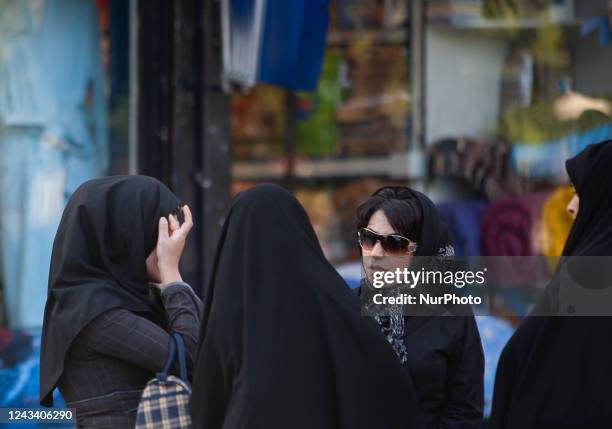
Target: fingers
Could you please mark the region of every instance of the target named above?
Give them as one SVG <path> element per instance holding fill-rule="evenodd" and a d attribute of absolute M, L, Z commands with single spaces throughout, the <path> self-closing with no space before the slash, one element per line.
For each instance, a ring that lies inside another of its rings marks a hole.
<path fill-rule="evenodd" d="M 184 205 L 182 208 L 185 216 L 185 223 L 189 224 L 190 229 L 193 225 L 192 215 L 188 205 Z"/>
<path fill-rule="evenodd" d="M 170 225 L 170 232 L 173 233 L 179 229 L 180 227 L 179 221 L 175 215 L 169 215 Z"/>
<path fill-rule="evenodd" d="M 166 241 L 169 237 L 168 226 L 168 222 L 166 218 L 162 216 L 159 220 L 158 227 L 158 242 Z"/>
<path fill-rule="evenodd" d="M 185 235 L 186 237 L 189 232 L 192 229 L 193 225 L 192 215 L 188 206 L 184 205 L 182 208 L 185 218 L 184 222 L 181 226 L 179 232 Z"/>

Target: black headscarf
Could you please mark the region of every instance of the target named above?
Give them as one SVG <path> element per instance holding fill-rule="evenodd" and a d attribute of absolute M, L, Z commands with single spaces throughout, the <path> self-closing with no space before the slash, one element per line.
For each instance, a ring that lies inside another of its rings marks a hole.
<path fill-rule="evenodd" d="M 496 379 L 491 420 L 493 429 L 548 429 L 588 429 L 612 427 L 612 401 L 610 392 L 612 388 L 612 343 L 609 339 L 612 331 L 612 317 L 535 316 L 531 315 L 525 320 L 505 347 L 499 362 Z M 578 213 L 566 243 L 559 269 L 536 307 L 536 314 L 556 314 L 555 304 L 559 288 L 558 274 L 580 256 L 612 256 L 612 140 L 589 146 L 579 154 L 566 162 L 566 169 L 580 199 Z M 596 273 L 587 276 L 593 284 L 599 282 Z"/>
<path fill-rule="evenodd" d="M 449 262 L 447 258 L 454 256 L 454 249 L 447 228 L 444 224 L 434 203 L 425 194 L 410 188 L 402 186 L 385 186 L 374 192 L 370 198 L 394 199 L 406 204 L 402 209 L 409 210 L 417 210 L 416 217 L 420 219 L 420 230 L 415 232 L 414 236 L 418 241 L 418 246 L 414 256 L 418 258 L 413 264 L 411 269 L 416 270 L 423 268 L 433 270 L 446 270 L 444 265 Z M 378 306 L 374 305 L 372 298 L 375 293 L 389 295 L 398 295 L 404 293 L 415 293 L 410 288 L 404 287 L 382 290 L 372 288 L 366 276 L 361 280 L 360 297 L 364 306 L 376 321 L 387 340 L 392 346 L 401 363 L 405 365 L 408 361 L 408 351 L 405 341 L 405 321 L 406 309 L 401 304 Z M 445 289 L 432 287 L 430 290 L 434 292 L 443 293 Z M 409 308 L 422 313 L 423 308 L 416 310 L 416 305 Z M 395 229 L 399 229 L 397 225 L 392 225 Z"/>
<path fill-rule="evenodd" d="M 52 405 L 52 392 L 63 372 L 65 356 L 73 340 L 84 327 L 97 316 L 110 309 L 118 307 L 130 310 L 161 324 L 162 310 L 150 294 L 149 283 L 145 262 L 147 257 L 156 246 L 159 218 L 167 215 L 180 204 L 179 199 L 163 184 L 154 178 L 143 176 L 114 176 L 85 182 L 75 191 L 65 209 L 54 242 L 49 277 L 48 294 L 44 317 L 41 351 L 41 405 Z"/>
<path fill-rule="evenodd" d="M 416 426 L 415 395 L 410 377 L 402 368 L 372 319 L 361 317 L 358 301 L 338 274 L 325 258 L 304 209 L 290 193 L 274 185 L 261 185 L 241 193 L 235 198 L 223 228 L 204 301 L 205 307 L 200 334 L 199 350 L 194 378 L 191 408 L 195 428 L 218 429 L 248 428 L 253 429 L 348 429 L 369 428 L 402 429 Z"/>
<path fill-rule="evenodd" d="M 421 228 L 418 234 L 418 246 L 414 256 L 421 257 L 454 256 L 454 250 L 447 227 L 443 222 L 435 205 L 428 196 L 411 188 L 399 186 L 386 186 L 374 192 L 372 196 L 382 196 L 399 200 L 416 200 L 420 212 L 421 222 Z"/>

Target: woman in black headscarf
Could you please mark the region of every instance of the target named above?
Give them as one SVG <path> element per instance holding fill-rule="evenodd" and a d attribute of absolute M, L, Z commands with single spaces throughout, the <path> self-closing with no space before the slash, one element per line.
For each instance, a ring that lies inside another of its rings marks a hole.
<path fill-rule="evenodd" d="M 422 428 L 479 428 L 482 422 L 484 395 L 484 357 L 479 334 L 474 318 L 469 309 L 463 308 L 461 314 L 468 310 L 468 316 L 432 315 L 408 315 L 402 305 L 385 305 L 384 312 L 374 309 L 370 312 L 394 350 L 399 360 L 412 375 L 419 401 L 418 414 Z M 363 304 L 367 310 L 374 292 L 367 274 L 376 265 L 382 270 L 394 269 L 399 263 L 418 271 L 415 264 L 429 270 L 446 271 L 454 252 L 447 229 L 441 220 L 436 207 L 426 195 L 406 187 L 394 187 L 380 188 L 357 209 L 358 240 L 361 247 L 364 266 L 366 273 L 359 289 Z"/>
<path fill-rule="evenodd" d="M 186 346 L 188 367 L 192 366 L 201 309 L 201 303 L 189 286 L 181 281 L 178 265 L 187 235 L 193 224 L 188 206 L 181 207 L 179 199 L 164 185 L 153 178 L 142 176 L 115 176 L 86 182 L 75 191 L 65 209 L 54 241 L 42 337 L 41 364 L 41 405 L 52 405 L 54 388 L 58 387 L 69 407 L 75 408 L 78 427 L 134 428 L 136 409 L 144 386 L 164 365 L 168 356 L 169 330 L 182 333 Z"/>
<path fill-rule="evenodd" d="M 205 306 L 200 335 L 200 345 L 194 378 L 191 406 L 194 427 L 210 429 L 370 429 L 374 428 L 397 429 L 415 428 L 416 403 L 410 375 L 402 369 L 391 348 L 372 321 L 361 316 L 358 301 L 332 266 L 326 261 L 304 209 L 290 193 L 274 185 L 262 185 L 240 193 L 234 200 L 222 231 L 204 301 Z"/>
<path fill-rule="evenodd" d="M 569 210 L 578 211 L 556 273 L 533 312 L 519 327 L 504 349 L 497 370 L 490 427 L 498 429 L 591 429 L 612 427 L 612 371 L 610 367 L 612 360 L 612 344 L 609 340 L 612 330 L 612 317 L 569 317 L 576 309 L 569 305 L 563 305 L 563 291 L 569 285 L 562 277 L 568 270 L 575 281 L 570 287 L 579 295 L 581 288 L 586 297 L 596 290 L 611 286 L 610 264 L 605 257 L 612 256 L 612 140 L 589 146 L 579 154 L 566 162 L 566 169 L 579 198 L 579 205 L 571 204 Z M 612 308 L 608 293 L 603 295 L 607 309 Z M 583 314 L 588 314 L 588 308 L 581 308 Z"/>

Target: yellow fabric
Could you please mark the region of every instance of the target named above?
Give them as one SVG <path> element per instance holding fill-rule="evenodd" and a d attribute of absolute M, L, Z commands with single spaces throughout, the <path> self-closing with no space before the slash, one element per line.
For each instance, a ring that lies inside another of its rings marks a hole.
<path fill-rule="evenodd" d="M 541 237 L 542 249 L 548 260 L 549 267 L 551 271 L 555 268 L 558 258 L 561 254 L 573 222 L 572 217 L 567 213 L 566 208 L 574 194 L 574 189 L 570 186 L 563 186 L 554 191 L 553 193 L 544 204 L 542 210 L 542 224 Z"/>

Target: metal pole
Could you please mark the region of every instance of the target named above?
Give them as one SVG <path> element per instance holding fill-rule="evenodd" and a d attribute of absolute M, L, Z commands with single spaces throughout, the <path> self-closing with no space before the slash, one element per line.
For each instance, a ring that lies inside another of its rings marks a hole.
<path fill-rule="evenodd" d="M 423 0 L 412 0 L 411 17 L 410 21 L 411 31 L 411 75 L 412 97 L 412 125 L 411 140 L 409 146 L 409 150 L 416 150 L 425 148 L 426 143 L 425 128 L 425 89 L 424 85 L 425 63 L 425 27 L 424 4 Z"/>
<path fill-rule="evenodd" d="M 201 229 L 197 232 L 202 244 L 201 276 L 202 286 L 207 287 L 205 282 L 209 275 L 217 243 L 229 204 L 231 195 L 231 156 L 230 99 L 222 90 L 222 50 L 221 7 L 220 0 L 205 0 L 203 14 L 199 20 L 203 25 L 203 52 L 204 64 L 202 78 L 204 82 L 202 96 L 203 104 L 201 114 L 201 121 L 203 128 L 200 156 L 201 167 L 196 176 L 196 181 L 201 188 Z"/>
<path fill-rule="evenodd" d="M 138 72 L 138 61 L 139 57 L 138 52 L 138 0 L 130 0 L 129 7 L 129 103 L 128 160 L 128 172 L 133 175 L 138 173 Z"/>

